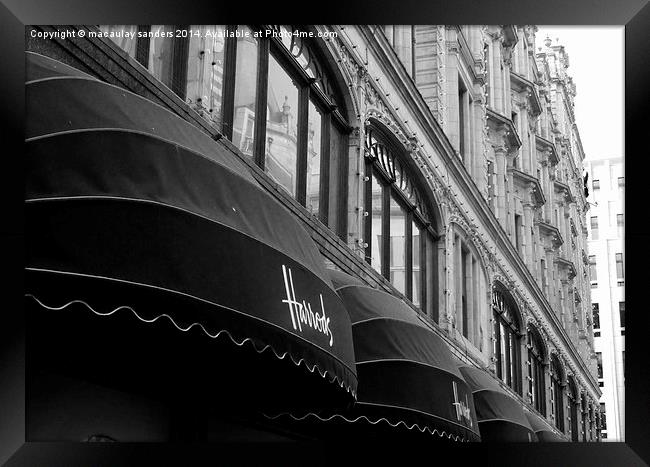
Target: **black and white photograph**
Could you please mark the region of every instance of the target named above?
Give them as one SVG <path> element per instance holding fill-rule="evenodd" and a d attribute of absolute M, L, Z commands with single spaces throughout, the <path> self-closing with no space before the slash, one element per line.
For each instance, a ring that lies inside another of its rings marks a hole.
<path fill-rule="evenodd" d="M 24 318 L 24 442 L 42 446 L 193 445 L 335 446 L 352 442 L 376 447 L 410 443 L 451 451 L 462 460 L 464 444 L 565 451 L 572 444 L 586 451 L 626 444 L 626 370 L 626 262 L 625 25 L 466 24 L 247 25 L 97 24 L 24 26 L 23 285 L 20 296 Z M 583 465 L 534 459 L 502 460 L 495 454 L 485 465 Z M 605 454 L 595 465 L 648 465 L 631 450 L 622 464 Z"/>

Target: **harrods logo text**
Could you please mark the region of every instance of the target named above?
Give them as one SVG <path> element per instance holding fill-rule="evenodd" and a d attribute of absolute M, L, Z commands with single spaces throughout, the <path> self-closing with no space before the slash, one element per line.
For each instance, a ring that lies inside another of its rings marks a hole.
<path fill-rule="evenodd" d="M 468 404 L 467 395 L 465 395 L 465 401 L 460 401 L 458 397 L 458 392 L 457 385 L 456 381 L 452 381 L 453 390 L 454 398 L 454 404 L 456 411 L 457 420 L 460 421 L 464 418 L 469 427 L 473 426 L 470 409 Z"/>
<path fill-rule="evenodd" d="M 313 313 L 311 303 L 304 300 L 297 300 L 291 269 L 282 264 L 283 275 L 286 294 L 286 299 L 281 301 L 288 305 L 293 328 L 298 331 L 303 332 L 303 326 L 311 328 L 322 333 L 330 338 L 329 343 L 331 348 L 333 345 L 333 335 L 330 329 L 330 318 L 326 317 L 322 294 L 319 294 L 320 304 L 320 312 Z"/>

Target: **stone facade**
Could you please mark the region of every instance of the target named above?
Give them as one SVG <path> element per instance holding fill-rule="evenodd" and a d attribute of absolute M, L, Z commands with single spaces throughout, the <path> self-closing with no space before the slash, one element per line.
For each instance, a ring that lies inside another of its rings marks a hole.
<path fill-rule="evenodd" d="M 222 136 L 220 127 L 197 112 L 187 98 L 170 90 L 110 39 L 90 38 L 43 42 L 26 35 L 27 49 L 51 56 L 163 105 L 204 130 L 241 157 L 258 181 L 303 223 L 330 265 L 360 278 L 370 285 L 393 293 L 427 316 L 432 330 L 442 337 L 459 360 L 497 372 L 497 339 L 492 308 L 494 286 L 505 287 L 518 311 L 517 347 L 522 365 L 517 373 L 521 394 L 503 382 L 502 387 L 529 410 L 533 410 L 526 359 L 528 330 L 536 329 L 545 344 L 545 407 L 554 406 L 549 365 L 553 355 L 562 365 L 562 387 L 574 384 L 579 394 L 575 402 L 578 420 L 570 419 L 572 412 L 566 389 L 562 393 L 565 437 L 578 436 L 570 430 L 577 421 L 581 440 L 598 440 L 597 425 L 596 409 L 601 394 L 597 383 L 590 300 L 586 216 L 589 207 L 583 191 L 583 152 L 573 112 L 575 86 L 567 72 L 568 55 L 562 46 L 546 42 L 536 51 L 535 26 L 316 26 L 311 29 L 325 38 L 309 39 L 340 88 L 349 132 L 345 139 L 347 160 L 340 164 L 342 185 L 341 220 L 334 228 L 311 215 L 298 200 L 280 187 L 248 156 Z M 366 206 L 366 133 L 370 126 L 382 129 L 413 173 L 427 199 L 436 242 L 426 277 L 431 277 L 429 307 L 423 311 L 365 259 L 367 239 L 363 237 L 369 218 Z M 555 425 L 553 409 L 541 414 Z"/>

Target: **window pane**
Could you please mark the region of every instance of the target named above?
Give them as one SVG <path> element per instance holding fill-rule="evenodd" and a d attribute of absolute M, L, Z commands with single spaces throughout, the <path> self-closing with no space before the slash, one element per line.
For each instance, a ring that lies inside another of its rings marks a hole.
<path fill-rule="evenodd" d="M 619 309 L 620 323 L 620 327 L 623 328 L 625 327 L 625 302 L 619 302 Z"/>
<path fill-rule="evenodd" d="M 591 255 L 593 256 L 589 256 L 589 262 L 590 280 L 593 281 L 597 281 L 597 266 L 595 256 Z"/>
<path fill-rule="evenodd" d="M 319 212 L 320 180 L 321 148 L 321 127 L 322 119 L 320 113 L 311 101 L 310 101 L 308 115 L 308 144 L 307 167 L 306 194 L 306 206 L 309 212 L 317 216 Z"/>
<path fill-rule="evenodd" d="M 506 340 L 507 338 L 506 331 L 503 321 L 500 324 L 500 352 L 501 372 L 504 380 L 507 380 L 508 371 L 506 359 Z"/>
<path fill-rule="evenodd" d="M 258 61 L 258 42 L 247 27 L 237 27 L 244 31 L 243 37 L 237 38 L 236 53 L 236 72 L 234 102 L 233 129 L 232 143 L 240 149 L 244 154 L 252 156 L 254 145 L 255 111 L 257 91 L 256 87 L 258 71 L 257 67 Z"/>
<path fill-rule="evenodd" d="M 414 221 L 412 224 L 412 301 L 415 305 L 419 306 L 421 302 L 421 274 L 420 259 L 421 255 L 420 242 L 420 230 Z"/>
<path fill-rule="evenodd" d="M 594 329 L 600 329 L 599 308 L 599 304 L 597 303 L 592 304 L 593 325 Z"/>
<path fill-rule="evenodd" d="M 622 255 L 621 253 L 617 253 L 615 254 L 616 260 L 616 264 L 617 278 L 621 280 L 624 276 L 623 269 L 623 264 Z"/>
<path fill-rule="evenodd" d="M 435 246 L 430 235 L 425 235 L 426 241 L 426 257 L 427 261 L 426 266 L 427 275 L 425 279 L 426 295 L 427 313 L 429 316 L 433 316 L 434 304 L 434 300 L 438 300 L 434 290 L 434 278 L 437 272 L 434 268 L 434 250 Z"/>
<path fill-rule="evenodd" d="M 500 351 L 500 319 L 498 314 L 495 311 L 493 314 L 494 322 L 494 326 L 493 331 L 494 335 L 493 346 L 493 353 L 496 359 L 497 376 L 502 379 L 503 372 L 502 374 L 501 361 L 502 361 Z"/>
<path fill-rule="evenodd" d="M 381 273 L 382 269 L 382 257 L 383 253 L 382 236 L 383 189 L 382 185 L 373 173 L 371 191 L 372 195 L 371 230 L 372 234 L 371 243 L 371 266 L 376 270 Z"/>
<path fill-rule="evenodd" d="M 390 282 L 402 293 L 406 293 L 406 288 L 405 240 L 406 218 L 406 214 L 404 210 L 391 194 L 390 201 Z"/>
<path fill-rule="evenodd" d="M 265 169 L 270 176 L 294 197 L 296 193 L 297 173 L 297 133 L 298 89 L 290 77 L 274 58 L 269 56 L 269 66 L 267 106 Z"/>
<path fill-rule="evenodd" d="M 189 40 L 189 47 L 187 77 L 186 101 L 204 117 L 216 123 L 221 123 L 221 112 L 224 63 L 225 25 L 215 26 L 192 26 L 192 29 L 200 30 L 200 38 L 193 34 Z"/>
<path fill-rule="evenodd" d="M 604 378 L 603 377 L 603 372 L 602 353 L 600 352 L 596 352 L 597 357 L 598 377 L 600 379 Z"/>
<path fill-rule="evenodd" d="M 330 123 L 330 138 L 329 169 L 329 191 L 328 196 L 329 200 L 328 213 L 328 225 L 331 229 L 336 230 L 340 229 L 342 219 L 339 219 L 339 206 L 341 193 L 340 190 L 341 177 L 347 177 L 347 173 L 342 173 L 341 164 L 345 156 L 345 135 L 334 125 Z M 345 217 L 345 212 L 340 214 Z"/>
<path fill-rule="evenodd" d="M 148 65 L 148 70 L 156 78 L 171 88 L 172 78 L 173 54 L 173 38 L 175 27 L 164 25 L 151 25 L 151 31 L 152 35 L 150 41 Z"/>
<path fill-rule="evenodd" d="M 517 342 L 513 333 L 509 329 L 508 333 L 509 339 L 509 346 L 510 354 L 509 363 L 510 361 L 509 375 L 510 379 L 508 383 L 512 388 L 516 389 L 517 385 L 516 377 L 517 373 L 516 368 L 517 363 L 516 352 L 516 348 Z"/>
<path fill-rule="evenodd" d="M 110 34 L 109 39 L 118 45 L 121 49 L 125 50 L 128 55 L 134 58 L 136 53 L 137 29 L 137 25 L 106 25 L 98 27 L 102 32 Z"/>

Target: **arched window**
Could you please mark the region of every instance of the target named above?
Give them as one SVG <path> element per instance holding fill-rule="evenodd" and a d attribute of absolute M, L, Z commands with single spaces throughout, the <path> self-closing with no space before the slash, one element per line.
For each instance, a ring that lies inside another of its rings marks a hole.
<path fill-rule="evenodd" d="M 552 402 L 552 413 L 555 421 L 555 425 L 560 431 L 564 432 L 564 421 L 563 398 L 564 385 L 563 384 L 563 373 L 561 365 L 556 356 L 551 359 L 550 374 L 551 378 Z"/>
<path fill-rule="evenodd" d="M 520 328 L 519 312 L 510 294 L 502 286 L 498 285 L 493 288 L 492 301 L 494 332 L 494 355 L 496 359 L 496 372 L 498 377 L 519 394 L 522 392 L 521 383 Z"/>
<path fill-rule="evenodd" d="M 540 336 L 536 329 L 531 328 L 528 333 L 528 368 L 529 372 L 528 376 L 529 384 L 529 397 L 534 408 L 543 415 L 546 416 L 546 406 L 545 377 L 544 364 L 545 356 L 544 345 Z"/>
<path fill-rule="evenodd" d="M 578 407 L 579 403 L 579 394 L 576 387 L 575 383 L 572 378 L 569 378 L 567 387 L 568 391 L 567 392 L 569 409 L 571 433 L 571 438 L 574 443 L 579 441 Z"/>
<path fill-rule="evenodd" d="M 344 239 L 347 232 L 347 138 L 351 128 L 346 121 L 346 106 L 333 75 L 316 45 L 319 40 L 309 38 L 310 30 L 289 26 L 269 26 L 259 29 L 246 26 L 205 25 L 199 26 L 154 26 L 138 27 L 137 44 L 125 43 L 124 48 L 165 85 L 179 96 L 228 139 L 244 154 L 249 156 L 284 190 Z"/>
<path fill-rule="evenodd" d="M 435 243 L 437 236 L 429 209 L 407 162 L 408 154 L 373 124 L 366 128 L 365 148 L 366 172 L 367 180 L 365 187 L 365 211 L 369 214 L 366 218 L 364 235 L 367 245 L 365 252 L 366 261 L 376 270 L 389 280 L 395 287 L 430 316 L 437 321 L 437 254 Z"/>

